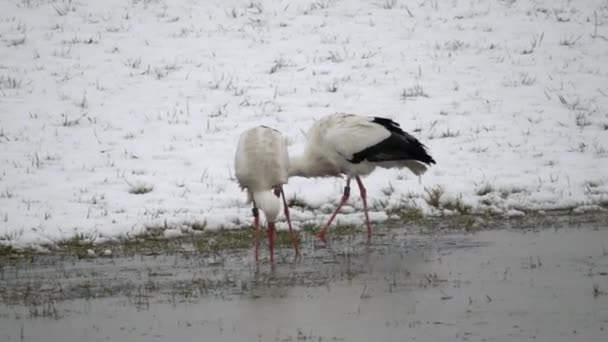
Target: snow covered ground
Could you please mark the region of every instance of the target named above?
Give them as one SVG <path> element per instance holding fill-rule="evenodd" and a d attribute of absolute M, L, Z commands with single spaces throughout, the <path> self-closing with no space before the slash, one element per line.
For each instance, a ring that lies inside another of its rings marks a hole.
<path fill-rule="evenodd" d="M 415 208 L 428 216 L 466 210 L 518 216 L 530 211 L 570 208 L 577 210 L 599 209 L 608 203 L 608 3 L 604 0 L 574 1 L 463 1 L 420 0 L 220 1 L 99 1 L 1 0 L 0 9 L 0 243 L 21 246 L 44 244 L 79 234 L 99 240 L 139 233 L 147 227 L 166 228 L 166 234 L 177 234 L 197 223 L 209 229 L 240 227 L 250 223 L 250 210 L 233 178 L 233 157 L 237 137 L 244 129 L 264 123 L 288 134 L 293 154 L 303 150 L 306 129 L 320 116 L 340 111 L 391 117 L 425 143 L 438 164 L 420 179 L 403 170 L 380 170 L 367 178 L 368 194 L 374 207 L 373 220 L 382 221 L 398 208 Z M 295 199 L 294 216 L 297 227 L 324 220 L 339 198 L 343 184 L 340 179 L 293 179 L 286 187 L 287 196 Z M 342 223 L 362 224 L 361 202 L 355 189 L 350 204 L 337 219 Z"/>

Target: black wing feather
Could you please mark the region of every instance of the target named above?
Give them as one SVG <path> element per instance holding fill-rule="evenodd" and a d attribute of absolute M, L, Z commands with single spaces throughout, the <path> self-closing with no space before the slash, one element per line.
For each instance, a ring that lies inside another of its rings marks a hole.
<path fill-rule="evenodd" d="M 404 160 L 415 160 L 430 165 L 436 162 L 428 153 L 425 146 L 414 137 L 401 129 L 398 123 L 386 118 L 375 117 L 372 122 L 381 125 L 392 133 L 389 137 L 379 143 L 354 154 L 350 162 L 355 163 L 359 163 L 365 160 L 371 162 L 382 162 Z"/>

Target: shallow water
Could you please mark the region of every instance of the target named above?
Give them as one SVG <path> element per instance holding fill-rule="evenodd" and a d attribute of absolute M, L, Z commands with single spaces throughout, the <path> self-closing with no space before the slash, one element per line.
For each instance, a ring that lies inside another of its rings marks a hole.
<path fill-rule="evenodd" d="M 596 226 L 567 229 L 512 230 L 490 230 L 469 234 L 414 235 L 400 229 L 380 229 L 370 245 L 359 240 L 360 236 L 333 241 L 329 248 L 320 248 L 311 240 L 303 242 L 304 256 L 296 262 L 289 261 L 292 250 L 280 250 L 280 262 L 273 269 L 265 262 L 255 268 L 251 258 L 251 249 L 209 259 L 185 254 L 85 260 L 48 260 L 27 266 L 3 266 L 0 276 L 0 341 L 149 341 L 160 340 L 249 341 L 424 341 L 451 340 L 494 341 L 608 341 L 608 228 Z"/>

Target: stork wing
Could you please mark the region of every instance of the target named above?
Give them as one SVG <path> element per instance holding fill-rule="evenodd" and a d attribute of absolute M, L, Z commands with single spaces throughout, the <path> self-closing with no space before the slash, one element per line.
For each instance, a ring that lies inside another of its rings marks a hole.
<path fill-rule="evenodd" d="M 371 122 L 370 118 L 357 116 L 353 116 L 344 121 L 340 125 L 336 125 L 327 131 L 325 138 L 325 143 L 329 146 L 333 147 L 337 153 L 347 160 L 352 160 L 354 155 L 380 143 L 391 136 L 391 132 L 386 129 L 382 126 Z"/>

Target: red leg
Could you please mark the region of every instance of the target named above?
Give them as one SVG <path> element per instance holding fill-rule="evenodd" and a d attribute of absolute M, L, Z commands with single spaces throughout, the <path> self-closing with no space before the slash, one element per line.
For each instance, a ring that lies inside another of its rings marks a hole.
<path fill-rule="evenodd" d="M 326 242 L 326 240 L 325 235 L 334 219 L 341 208 L 347 201 L 349 199 L 350 193 L 350 182 L 351 178 L 349 177 L 348 176 L 346 186 L 345 186 L 343 195 L 339 204 L 328 221 L 324 228 L 319 232 L 318 237 L 320 239 L 324 242 Z"/>
<path fill-rule="evenodd" d="M 366 197 L 366 190 L 359 176 L 356 176 L 356 180 L 359 188 L 361 197 L 363 202 L 364 211 L 368 235 L 367 233 L 368 241 L 371 239 L 372 228 L 370 223 L 368 211 Z"/>
<path fill-rule="evenodd" d="M 270 254 L 270 261 L 272 265 L 274 261 L 274 243 L 275 227 L 274 223 L 269 222 L 268 225 L 268 235 Z"/>
<path fill-rule="evenodd" d="M 255 250 L 255 259 L 257 263 L 259 259 L 259 212 L 258 208 L 254 206 L 252 210 L 254 218 L 254 230 Z"/>
<path fill-rule="evenodd" d="M 279 190 L 281 195 L 282 195 L 284 208 L 284 213 L 288 224 L 289 230 L 290 235 L 295 252 L 296 256 L 300 255 L 299 254 L 297 239 L 293 230 L 289 212 L 289 208 L 287 203 L 283 189 L 282 190 L 282 186 Z"/>

